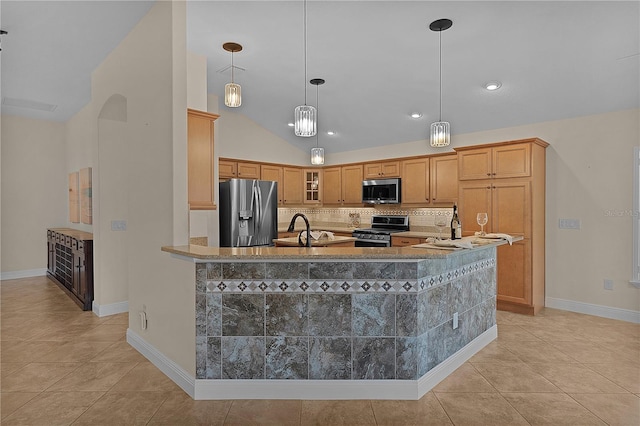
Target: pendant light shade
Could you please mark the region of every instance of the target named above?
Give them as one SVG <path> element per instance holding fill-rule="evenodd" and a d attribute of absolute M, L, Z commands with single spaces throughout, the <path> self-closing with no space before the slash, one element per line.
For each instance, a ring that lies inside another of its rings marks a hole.
<path fill-rule="evenodd" d="M 450 126 L 449 122 L 445 122 L 439 121 L 431 124 L 430 139 L 430 145 L 433 147 L 444 147 L 450 145 Z"/>
<path fill-rule="evenodd" d="M 297 106 L 294 112 L 294 116 L 295 136 L 310 137 L 316 135 L 317 129 L 316 125 L 317 115 L 316 107 L 306 105 Z"/>
<path fill-rule="evenodd" d="M 311 149 L 311 164 L 314 165 L 323 165 L 324 163 L 324 149 L 320 147 L 316 147 Z"/>
<path fill-rule="evenodd" d="M 450 126 L 449 122 L 442 121 L 442 46 L 441 42 L 442 38 L 442 31 L 449 29 L 452 25 L 452 20 L 444 18 L 435 21 L 430 24 L 429 28 L 433 31 L 439 32 L 440 36 L 440 46 L 439 50 L 440 62 L 439 93 L 439 120 L 431 124 L 430 139 L 430 147 L 444 147 L 450 145 Z"/>
<path fill-rule="evenodd" d="M 225 105 L 229 107 L 237 107 L 241 106 L 241 86 L 232 82 L 225 85 Z"/>
<path fill-rule="evenodd" d="M 241 106 L 242 99 L 241 98 L 241 86 L 235 83 L 234 82 L 234 70 L 236 67 L 234 66 L 233 59 L 234 53 L 242 50 L 242 45 L 233 42 L 223 43 L 223 49 L 227 51 L 231 52 L 231 83 L 225 84 L 225 106 L 234 108 Z"/>
<path fill-rule="evenodd" d="M 324 165 L 324 149 L 319 147 L 318 148 L 318 143 L 319 133 L 316 128 L 314 131 L 316 138 L 316 147 L 311 149 L 311 165 Z M 310 80 L 310 83 L 316 86 L 316 109 L 314 109 L 316 115 L 316 119 L 313 125 L 317 127 L 317 112 L 319 109 L 319 98 L 318 94 L 319 90 L 319 85 L 325 84 L 325 80 L 317 78 Z"/>
<path fill-rule="evenodd" d="M 305 137 L 311 137 L 316 135 L 317 130 L 316 123 L 317 117 L 316 109 L 312 106 L 308 106 L 306 97 L 307 87 L 307 52 L 306 15 L 306 0 L 305 0 L 303 7 L 303 26 L 304 48 L 304 78 L 305 100 L 304 105 L 298 106 L 295 108 L 294 115 L 294 127 L 296 136 Z"/>

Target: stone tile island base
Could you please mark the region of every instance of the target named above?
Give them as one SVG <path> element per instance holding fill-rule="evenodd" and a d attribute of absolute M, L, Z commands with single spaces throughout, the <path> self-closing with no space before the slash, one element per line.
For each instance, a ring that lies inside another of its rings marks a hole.
<path fill-rule="evenodd" d="M 195 259 L 196 291 L 196 370 L 194 399 L 418 399 L 497 336 L 496 317 L 496 247 L 492 245 L 431 256 L 425 250 L 423 258 L 370 258 L 292 257 Z"/>

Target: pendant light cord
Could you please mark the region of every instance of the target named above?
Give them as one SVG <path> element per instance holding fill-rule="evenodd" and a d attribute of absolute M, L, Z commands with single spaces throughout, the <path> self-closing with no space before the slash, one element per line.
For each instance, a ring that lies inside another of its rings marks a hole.
<path fill-rule="evenodd" d="M 439 120 L 437 121 L 441 122 L 442 112 L 442 42 L 441 44 L 442 38 L 442 28 L 439 32 L 439 61 L 440 65 L 439 88 L 440 93 L 439 96 Z"/>
<path fill-rule="evenodd" d="M 231 62 L 232 78 L 232 85 L 234 82 L 234 51 L 232 50 L 231 52 L 232 58 Z"/>
<path fill-rule="evenodd" d="M 307 7 L 306 0 L 304 0 L 303 7 L 303 13 L 304 17 L 303 21 L 303 25 L 304 55 L 304 89 L 305 107 L 307 104 L 307 92 L 306 88 L 307 80 L 307 21 L 306 16 L 307 18 L 307 13 L 306 9 Z"/>
<path fill-rule="evenodd" d="M 317 83 L 316 88 L 316 113 L 317 115 L 316 120 L 319 121 L 318 119 L 319 111 L 319 94 L 318 96 L 319 90 L 319 86 Z M 316 132 L 316 148 L 318 148 L 319 129 L 317 127 Z"/>

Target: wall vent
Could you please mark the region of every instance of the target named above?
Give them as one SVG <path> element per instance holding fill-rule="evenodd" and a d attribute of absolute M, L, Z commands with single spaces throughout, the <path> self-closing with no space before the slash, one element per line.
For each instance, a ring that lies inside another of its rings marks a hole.
<path fill-rule="evenodd" d="M 16 107 L 37 110 L 51 112 L 56 111 L 57 105 L 50 104 L 31 100 L 3 97 L 2 100 L 2 105 L 12 107 Z"/>

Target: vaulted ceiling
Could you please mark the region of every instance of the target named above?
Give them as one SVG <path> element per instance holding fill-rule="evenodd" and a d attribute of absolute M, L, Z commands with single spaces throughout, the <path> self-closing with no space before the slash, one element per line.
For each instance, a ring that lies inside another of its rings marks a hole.
<path fill-rule="evenodd" d="M 231 110 L 221 104 L 220 114 L 230 111 L 244 115 L 305 151 L 316 139 L 295 137 L 290 124 L 295 106 L 305 103 L 305 88 L 308 105 L 316 105 L 316 88 L 307 82 L 314 77 L 327 80 L 319 89 L 319 142 L 329 153 L 427 139 L 430 123 L 439 119 L 439 42 L 442 35 L 442 119 L 451 122 L 452 135 L 640 107 L 640 2 L 542 1 L 307 1 L 306 71 L 302 1 L 189 1 L 187 5 L 187 48 L 208 58 L 208 91 L 221 97 L 231 77 L 229 68 L 232 55 L 221 48 L 224 42 L 234 41 L 244 46 L 234 57 L 236 82 L 242 86 L 242 106 Z M 10 33 L 1 37 L 1 69 L 3 113 L 65 121 L 90 100 L 90 73 L 151 7 L 153 2 L 111 1 L 2 1 L 0 5 L 1 27 Z M 440 34 L 429 30 L 429 23 L 441 17 L 453 20 L 452 28 Z M 503 87 L 491 93 L 482 86 L 493 79 L 501 82 Z M 43 104 L 57 106 L 53 112 L 33 109 Z M 409 117 L 414 111 L 423 115 L 417 119 Z"/>

